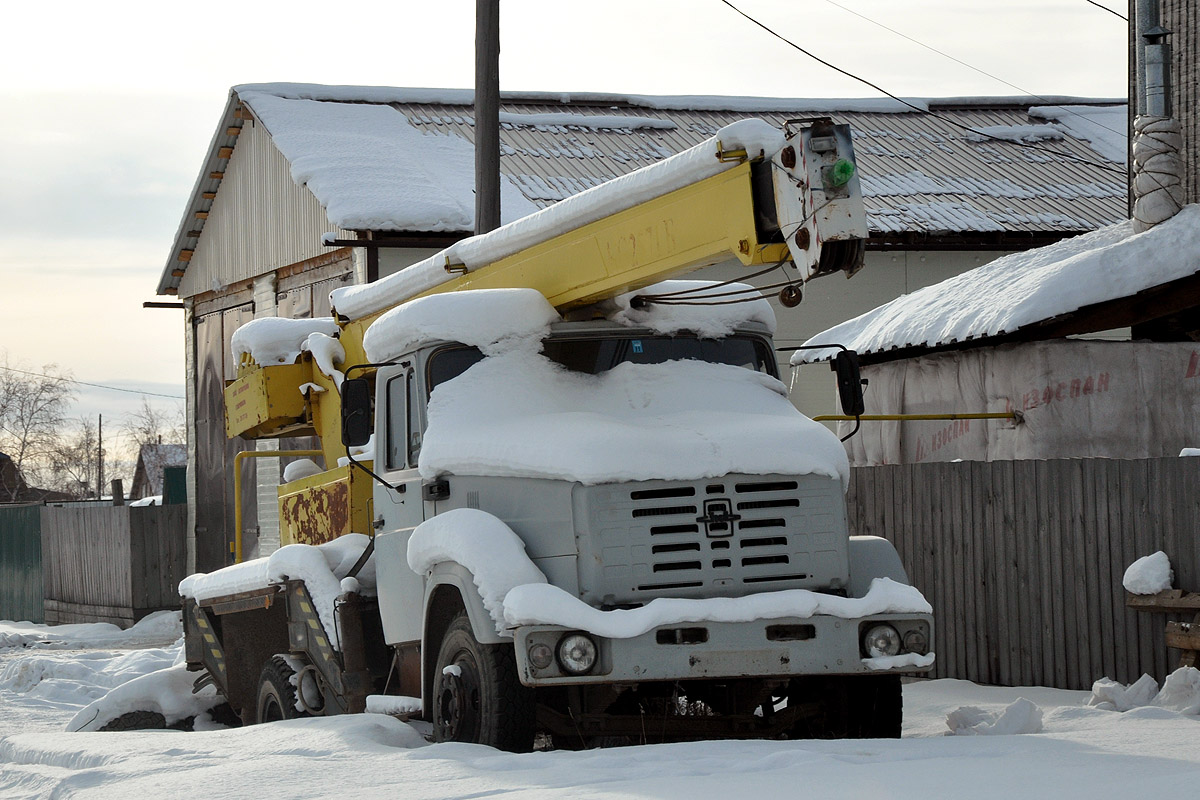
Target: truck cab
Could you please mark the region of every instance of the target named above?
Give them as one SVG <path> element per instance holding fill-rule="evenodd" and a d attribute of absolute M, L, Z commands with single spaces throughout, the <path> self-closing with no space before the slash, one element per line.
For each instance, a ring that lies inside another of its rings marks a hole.
<path fill-rule="evenodd" d="M 781 387 L 769 325 L 748 318 L 719 338 L 596 320 L 553 322 L 544 338 L 521 354 L 486 355 L 477 345 L 442 340 L 383 355 L 374 377 L 374 490 L 375 558 L 382 631 L 440 736 L 522 748 L 534 729 L 547 730 L 559 743 L 638 735 L 647 708 L 692 708 L 694 714 L 668 714 L 671 733 L 721 728 L 749 732 L 899 735 L 899 670 L 922 669 L 933 643 L 929 613 L 768 615 L 750 624 L 739 617 L 705 619 L 704 603 L 782 599 L 790 592 L 826 596 L 831 603 L 865 596 L 874 577 L 908 583 L 895 552 L 884 540 L 848 535 L 840 471 L 703 474 L 636 479 L 636 466 L 593 480 L 524 464 L 510 452 L 504 406 L 525 393 L 546 389 L 538 380 L 523 386 L 531 361 L 567 384 L 601 381 L 614 370 L 637 368 L 642 382 L 686 362 L 753 374 L 758 385 Z M 524 553 L 549 585 L 600 615 L 627 615 L 655 604 L 692 601 L 695 610 L 641 632 L 590 630 L 570 625 L 506 619 L 485 607 L 480 578 L 452 555 L 418 566 L 409 555 L 414 534 L 427 520 L 465 509 L 492 516 L 519 537 Z M 437 435 L 451 439 L 493 410 L 484 401 L 455 421 L 445 415 L 465 410 L 454 389 L 472 378 L 471 369 L 490 371 L 471 390 L 494 397 L 500 419 L 486 421 L 497 441 L 467 445 L 456 469 L 422 467 L 422 450 L 444 394 L 451 404 L 436 421 Z M 590 455 L 579 441 L 555 440 L 554 415 L 572 415 L 583 430 L 602 406 L 572 411 L 554 403 L 540 445 L 586 463 Z M 870 641 L 880 637 L 896 640 L 896 669 L 872 662 Z M 840 457 L 840 445 L 823 427 L 815 436 Z M 507 709 L 484 695 L 524 697 Z M 631 447 L 625 455 L 632 464 L 649 456 L 641 447 Z M 696 437 L 722 435 L 700 424 Z M 538 407 L 548 399 L 528 394 L 528 405 Z"/>

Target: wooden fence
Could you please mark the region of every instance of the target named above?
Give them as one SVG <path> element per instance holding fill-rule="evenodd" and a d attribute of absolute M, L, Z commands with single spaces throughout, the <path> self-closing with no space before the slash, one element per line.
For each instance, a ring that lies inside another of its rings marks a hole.
<path fill-rule="evenodd" d="M 915 585 L 924 592 L 936 611 L 937 675 L 1000 685 L 1040 685 L 1087 690 L 1095 679 L 1110 677 L 1128 683 L 1147 672 L 1160 680 L 1175 667 L 1178 652 L 1166 650 L 1164 616 L 1128 610 L 1121 581 L 1126 567 L 1138 558 L 1163 549 L 1171 559 L 1178 588 L 1200 592 L 1200 457 L 1136 460 L 1069 460 L 930 463 L 854 469 L 847 499 L 852 533 L 884 536 L 895 543 Z"/>
<path fill-rule="evenodd" d="M 186 574 L 186 504 L 143 507 L 118 506 L 76 507 L 45 507 L 41 512 L 45 621 L 51 623 L 106 621 L 127 627 L 152 611 L 179 608 L 177 585 Z"/>

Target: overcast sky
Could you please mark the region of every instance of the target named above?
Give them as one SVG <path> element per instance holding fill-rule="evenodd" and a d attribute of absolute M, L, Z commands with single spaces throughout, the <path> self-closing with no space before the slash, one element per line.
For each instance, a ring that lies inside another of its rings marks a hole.
<path fill-rule="evenodd" d="M 275 81 L 426 87 L 473 86 L 474 0 L 427 2 L 242 2 L 230 4 L 61 0 L 5 5 L 6 40 L 0 59 L 0 355 L 31 368 L 54 362 L 80 380 L 183 397 L 183 312 L 140 308 L 153 294 L 196 175 L 232 84 Z M 812 52 L 899 95 L 927 97 L 1024 94 L 1122 97 L 1126 90 L 1126 23 L 1083 0 L 734 0 L 736 5 Z M 505 0 L 501 10 L 501 89 L 514 90 L 830 97 L 876 96 L 872 90 L 828 70 L 779 42 L 717 0 L 610 0 L 585 4 L 553 0 Z M 82 388 L 76 413 L 116 418 L 139 405 L 138 395 Z M 865 17 L 966 63 L 970 68 L 874 24 Z M 1125 0 L 1099 0 L 1124 14 Z"/>

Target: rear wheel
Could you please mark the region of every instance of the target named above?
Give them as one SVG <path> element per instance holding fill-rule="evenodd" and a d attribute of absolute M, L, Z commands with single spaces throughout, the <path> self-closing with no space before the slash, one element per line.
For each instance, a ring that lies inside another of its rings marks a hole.
<path fill-rule="evenodd" d="M 437 741 L 474 742 L 514 752 L 523 752 L 532 749 L 535 728 L 533 691 L 519 682 L 512 646 L 482 644 L 475 640 L 466 612 L 460 612 L 451 622 L 443 636 L 436 663 L 432 695 L 434 735 Z"/>
<path fill-rule="evenodd" d="M 298 709 L 296 689 L 292 682 L 296 672 L 288 661 L 279 654 L 268 660 L 260 676 L 255 721 L 259 723 L 269 722 L 311 716 Z"/>

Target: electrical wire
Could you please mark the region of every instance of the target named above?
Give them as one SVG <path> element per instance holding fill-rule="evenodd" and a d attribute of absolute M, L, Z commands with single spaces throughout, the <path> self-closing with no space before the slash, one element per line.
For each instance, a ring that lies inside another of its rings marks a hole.
<path fill-rule="evenodd" d="M 153 392 L 87 382 L 63 376 L 59 376 L 19 369 L 4 365 L 0 365 L 0 369 L 7 371 L 31 376 L 47 378 L 90 387 L 134 394 L 152 396 L 178 400 L 183 400 L 185 397 Z"/>
<path fill-rule="evenodd" d="M 1127 131 L 1113 129 L 1073 111 L 1068 107 L 1055 103 L 1049 98 L 1044 97 L 973 65 L 863 14 L 834 0 L 825 0 L 825 2 L 876 26 L 984 76 L 1003 84 L 1029 97 L 1039 100 L 1049 107 L 1060 109 L 1070 115 L 1078 117 L 1103 130 L 1123 136 L 1127 135 Z"/>
<path fill-rule="evenodd" d="M 983 75 L 1006 85 L 1029 97 L 1042 101 L 1047 107 L 1059 109 L 1067 114 L 1084 120 L 1096 128 L 1124 137 L 1128 135 L 1127 130 L 1116 130 L 1096 120 L 1074 111 L 1068 107 L 1055 103 L 1050 99 L 1037 94 L 966 62 L 877 21 L 834 0 L 824 1 L 868 22 Z M 1128 21 L 1126 17 L 1092 0 L 1085 1 L 1114 14 L 1123 20 Z M 1190 164 L 1182 152 L 1178 155 L 1184 167 L 1190 167 Z M 1150 179 L 1162 189 L 1167 188 L 1151 174 Z M 974 131 L 978 134 L 985 135 L 982 131 Z M 1177 209 L 1182 208 L 1176 203 Z M 1047 152 L 1056 152 L 1048 149 Z"/>
<path fill-rule="evenodd" d="M 819 63 L 841 74 L 865 85 L 918 113 L 930 116 L 947 124 L 988 139 L 1040 152 L 1054 155 L 1067 160 L 1091 166 L 1104 171 L 1127 175 L 1127 169 L 1118 168 L 1068 152 L 1024 142 L 1010 140 L 982 131 L 926 108 L 921 107 L 890 92 L 870 81 L 833 64 L 799 45 L 743 11 L 728 0 L 719 1 L 746 19 L 781 41 Z"/>
<path fill-rule="evenodd" d="M 1093 0 L 1085 0 L 1085 2 L 1110 13 L 1127 22 L 1129 21 L 1126 16 Z"/>

